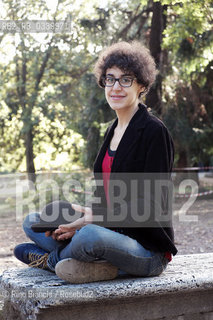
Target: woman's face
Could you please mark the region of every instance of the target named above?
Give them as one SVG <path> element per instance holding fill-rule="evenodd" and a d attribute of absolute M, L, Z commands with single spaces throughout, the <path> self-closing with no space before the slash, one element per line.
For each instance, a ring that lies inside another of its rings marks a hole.
<path fill-rule="evenodd" d="M 117 80 L 112 87 L 109 87 L 105 86 L 105 93 L 106 99 L 112 109 L 116 111 L 117 110 L 133 109 L 137 107 L 139 102 L 138 98 L 139 94 L 142 90 L 143 86 L 138 84 L 136 80 L 137 79 L 135 79 L 130 87 L 122 87 Z M 134 78 L 134 77 L 115 66 L 106 70 L 106 76 L 110 76 L 116 78 L 120 78 L 126 76 L 129 78 Z"/>

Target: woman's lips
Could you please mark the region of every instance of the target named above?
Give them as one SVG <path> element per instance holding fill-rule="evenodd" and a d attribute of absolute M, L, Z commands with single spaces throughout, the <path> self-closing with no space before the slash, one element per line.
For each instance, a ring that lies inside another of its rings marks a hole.
<path fill-rule="evenodd" d="M 126 96 L 112 95 L 111 94 L 111 99 L 116 100 L 120 100 L 124 98 Z"/>

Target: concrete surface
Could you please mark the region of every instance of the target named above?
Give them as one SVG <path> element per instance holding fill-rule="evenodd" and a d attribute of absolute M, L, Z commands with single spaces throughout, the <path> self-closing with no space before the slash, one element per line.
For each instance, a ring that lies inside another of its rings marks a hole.
<path fill-rule="evenodd" d="M 183 255 L 175 256 L 164 273 L 158 277 L 146 278 L 124 277 L 112 281 L 108 281 L 77 285 L 67 283 L 60 279 L 54 274 L 47 271 L 32 268 L 20 269 L 12 269 L 5 271 L 1 277 L 1 294 L 5 300 L 2 317 L 6 320 L 20 319 L 57 320 L 63 319 L 82 320 L 80 319 L 95 320 L 133 319 L 148 320 L 213 320 L 213 253 L 206 253 L 204 254 Z"/>

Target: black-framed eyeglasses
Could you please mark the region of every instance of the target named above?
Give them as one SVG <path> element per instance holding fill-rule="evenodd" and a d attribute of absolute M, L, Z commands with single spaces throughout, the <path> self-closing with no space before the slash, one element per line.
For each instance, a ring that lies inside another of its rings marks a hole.
<path fill-rule="evenodd" d="M 109 87 L 113 87 L 116 81 L 118 81 L 120 86 L 125 87 L 131 87 L 133 82 L 136 78 L 128 76 L 123 76 L 120 78 L 116 78 L 112 76 L 106 76 L 102 78 L 102 79 L 104 86 Z"/>

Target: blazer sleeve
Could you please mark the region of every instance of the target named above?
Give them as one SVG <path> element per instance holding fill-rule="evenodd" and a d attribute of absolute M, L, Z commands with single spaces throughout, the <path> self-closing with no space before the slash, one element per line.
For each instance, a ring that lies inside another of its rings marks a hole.
<path fill-rule="evenodd" d="M 162 124 L 151 128 L 146 128 L 146 133 L 145 131 L 146 139 L 142 140 L 145 141 L 145 151 L 144 151 L 146 155 L 145 160 L 144 171 L 149 173 L 154 172 L 160 172 L 164 173 L 171 172 L 172 170 L 174 158 L 174 146 L 173 141 L 166 127 Z M 141 145 L 141 149 L 143 149 L 142 147 Z"/>

